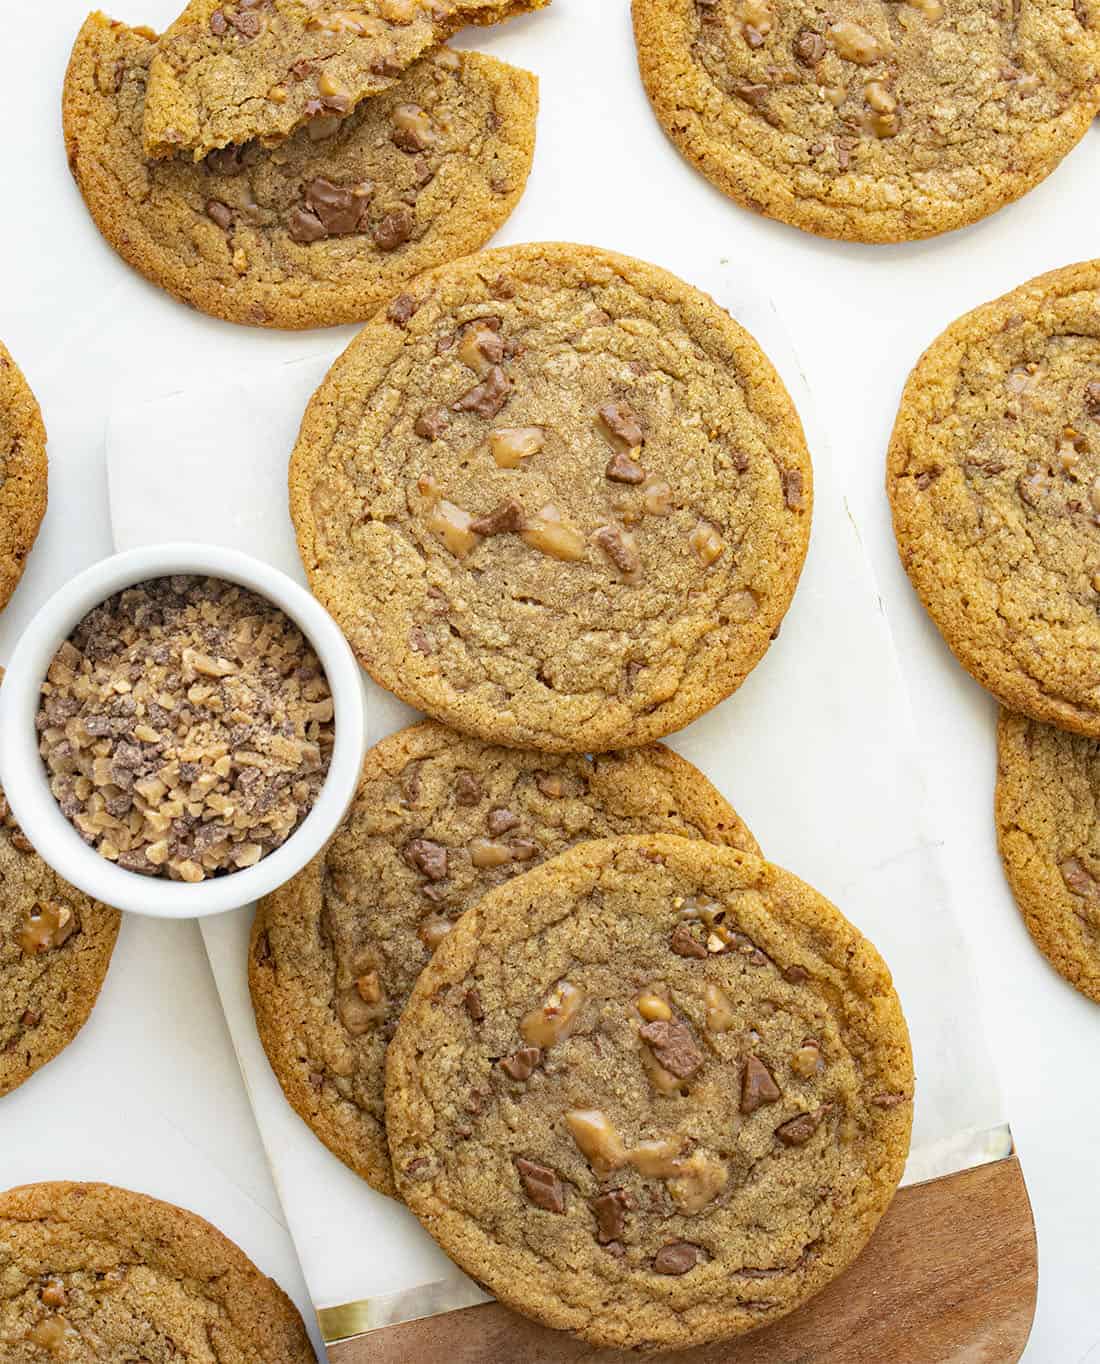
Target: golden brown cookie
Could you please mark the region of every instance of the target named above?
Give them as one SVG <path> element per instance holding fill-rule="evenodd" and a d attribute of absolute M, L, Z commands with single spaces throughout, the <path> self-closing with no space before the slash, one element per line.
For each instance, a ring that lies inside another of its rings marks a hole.
<path fill-rule="evenodd" d="M 88 1020 L 107 972 L 120 925 L 119 912 L 93 901 L 64 881 L 39 858 L 17 824 L 0 789 L 0 1097 L 17 1087 L 68 1045 Z"/>
<path fill-rule="evenodd" d="M 47 469 L 46 434 L 39 407 L 25 379 L 6 347 L 0 341 L 0 610 L 7 603 L 22 577 L 26 558 L 35 541 L 47 504 Z"/>
<path fill-rule="evenodd" d="M 73 1364 L 121 1364 L 125 1361 L 240 1364 L 315 1364 L 315 1356 L 299 1314 L 287 1296 L 217 1229 L 193 1213 L 137 1193 L 103 1184 L 57 1182 L 22 1186 L 0 1194 L 0 1357 L 12 1364 L 69 1361 Z"/>
<path fill-rule="evenodd" d="M 545 6 L 547 0 L 332 0 L 192 0 L 162 36 L 151 65 L 143 121 L 143 142 L 147 157 L 166 157 L 185 150 L 197 162 L 213 150 L 258 139 L 273 146 L 313 119 L 348 114 L 366 97 L 388 91 L 414 62 L 467 24 L 490 24 Z M 401 131 L 418 149 L 421 139 L 432 132 L 413 105 L 405 107 Z"/>
<path fill-rule="evenodd" d="M 873 947 L 822 896 L 792 876 L 744 852 L 665 836 L 587 842 L 487 895 L 461 919 L 422 973 L 388 1051 L 386 1093 L 388 1131 L 398 1189 L 425 1227 L 453 1259 L 508 1306 L 604 1348 L 682 1348 L 746 1332 L 775 1320 L 811 1297 L 855 1259 L 891 1200 L 905 1162 L 910 1134 L 913 1073 L 907 1031 L 889 973 Z"/>
<path fill-rule="evenodd" d="M 688 723 L 736 689 L 767 650 L 793 595 L 808 544 L 812 495 L 810 459 L 796 412 L 776 372 L 751 337 L 708 297 L 659 268 L 588 246 L 539 244 L 490 251 L 423 276 L 361 332 L 334 366 L 308 408 L 290 467 L 291 509 L 310 586 L 338 621 L 374 679 L 420 710 L 488 741 L 552 751 L 591 752 L 646 744 Z"/>
<path fill-rule="evenodd" d="M 960 318 L 925 352 L 907 382 L 889 449 L 887 484 L 900 556 L 922 601 L 960 662 L 1007 707 L 1064 728 L 1100 737 L 1100 293 L 1100 263 L 1088 262 L 1051 272 Z"/>
<path fill-rule="evenodd" d="M 253 928 L 249 975 L 260 1038 L 289 1102 L 329 1148 L 380 1192 L 395 1193 L 384 1127 L 383 1089 L 385 1049 L 415 980 L 456 919 L 485 893 L 582 840 L 632 832 L 673 833 L 758 852 L 757 844 L 734 810 L 694 766 L 662 746 L 593 758 L 559 757 L 486 745 L 429 721 L 396 733 L 368 752 L 356 801 L 347 820 L 324 854 L 291 882 L 259 905 Z"/>
<path fill-rule="evenodd" d="M 418 272 L 476 249 L 506 220 L 524 189 L 533 153 L 538 84 L 530 74 L 483 55 L 441 49 L 412 66 L 391 89 L 369 100 L 347 118 L 321 118 L 280 146 L 267 151 L 257 143 L 217 151 L 197 165 L 187 158 L 147 162 L 140 141 L 148 69 L 157 49 L 155 34 L 94 15 L 85 24 L 76 42 L 64 86 L 64 125 L 70 165 L 93 218 L 107 240 L 139 273 L 185 302 L 227 321 L 283 328 L 318 327 L 368 318 Z M 412 105 L 418 110 L 412 134 L 406 126 Z"/>
<path fill-rule="evenodd" d="M 1100 745 L 1097 740 L 1069 733 L 1002 709 L 998 729 L 998 777 L 996 797 L 996 818 L 999 848 L 1007 877 L 1032 939 L 1058 972 L 1079 990 L 1100 1004 L 1100 773 Z"/>
<path fill-rule="evenodd" d="M 1007 10 L 1000 0 L 843 0 L 826 8 L 801 0 L 632 0 L 641 75 L 659 120 L 680 151 L 722 191 L 749 208 L 820 235 L 874 243 L 920 239 L 972 223 L 1018 198 L 1047 176 L 1082 137 L 1100 106 L 1100 10 L 1089 0 L 1034 0 Z"/>

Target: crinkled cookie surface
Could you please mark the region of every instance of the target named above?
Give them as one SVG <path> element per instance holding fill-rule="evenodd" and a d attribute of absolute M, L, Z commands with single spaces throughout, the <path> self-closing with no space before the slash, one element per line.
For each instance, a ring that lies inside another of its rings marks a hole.
<path fill-rule="evenodd" d="M 229 322 L 304 329 L 368 318 L 417 273 L 475 249 L 506 219 L 523 193 L 533 154 L 538 88 L 534 76 L 486 56 L 441 49 L 412 66 L 399 81 L 345 118 L 328 114 L 271 150 L 254 142 L 217 151 L 198 164 L 185 157 L 149 162 L 142 151 L 141 130 L 149 68 L 157 49 L 156 35 L 95 15 L 85 23 L 74 48 L 65 83 L 64 122 L 70 166 L 94 220 L 106 239 L 131 266 L 182 301 Z"/>
<path fill-rule="evenodd" d="M 19 1086 L 69 1044 L 89 1017 L 107 972 L 120 925 L 119 912 L 93 901 L 62 880 L 41 860 L 17 824 L 0 789 L 0 1096 Z"/>
<path fill-rule="evenodd" d="M 752 209 L 821 235 L 877 242 L 922 238 L 976 221 L 1017 198 L 1049 174 L 1087 130 L 1100 104 L 1100 8 L 1091 0 L 845 0 L 825 6 L 814 0 L 634 0 L 634 20 L 641 73 L 659 120 L 681 151 L 724 192 Z"/>
<path fill-rule="evenodd" d="M 890 445 L 887 482 L 900 556 L 922 601 L 960 662 L 1007 707 L 1070 730 L 1100 737 L 1100 265 L 1088 262 L 1048 273 L 959 319 L 926 351 L 907 382 Z"/>
<path fill-rule="evenodd" d="M 336 618 L 374 679 L 432 717 L 491 742 L 552 751 L 588 752 L 643 745 L 686 724 L 737 688 L 766 651 L 790 603 L 807 552 L 813 475 L 798 416 L 777 374 L 751 337 L 709 298 L 663 270 L 610 252 L 567 244 L 537 244 L 490 251 L 421 277 L 364 329 L 333 367 L 308 408 L 291 464 L 291 510 L 311 588 Z"/>
<path fill-rule="evenodd" d="M 996 816 L 999 845 L 1006 874 L 1032 939 L 1059 973 L 1085 995 L 1100 1003 L 1100 747 L 1095 739 L 1073 734 L 1003 710 L 999 722 Z"/>
<path fill-rule="evenodd" d="M 190 1212 L 136 1193 L 102 1184 L 46 1183 L 16 1188 L 0 1195 L 0 1353 L 7 1364 L 248 1364 L 314 1364 L 315 1356 L 297 1309 L 275 1283 L 262 1275 L 240 1250 L 211 1225 Z"/>
<path fill-rule="evenodd" d="M 666 836 L 587 842 L 487 895 L 462 918 L 419 978 L 387 1057 L 387 1124 L 398 1189 L 429 1232 L 463 1268 L 509 1306 L 603 1347 L 680 1348 L 750 1331 L 792 1310 L 841 1272 L 862 1249 L 894 1193 L 909 1147 L 913 1075 L 907 1031 L 888 971 L 871 945 L 822 897 L 794 877 L 744 852 Z"/>
<path fill-rule="evenodd" d="M 632 832 L 672 833 L 756 851 L 756 842 L 736 813 L 694 766 L 662 746 L 593 758 L 561 757 L 487 745 L 429 721 L 401 731 L 370 750 L 350 817 L 322 855 L 290 883 L 261 903 L 255 919 L 248 967 L 260 1038 L 289 1101 L 329 1148 L 383 1193 L 395 1192 L 384 1126 L 384 1052 L 416 978 L 460 915 L 486 893 L 582 840 Z"/>
<path fill-rule="evenodd" d="M 37 536 L 47 503 L 47 476 L 46 433 L 38 404 L 25 379 L 6 347 L 0 341 L 0 609 L 7 603 L 22 577 L 27 557 Z"/>
<path fill-rule="evenodd" d="M 466 24 L 490 24 L 543 6 L 549 0 L 332 0 L 192 0 L 161 38 L 151 67 L 143 119 L 143 144 L 148 157 L 163 157 L 187 150 L 197 162 L 214 150 L 259 139 L 269 146 L 283 140 L 304 124 L 327 114 L 347 115 L 361 100 L 392 88 L 411 64 Z"/>

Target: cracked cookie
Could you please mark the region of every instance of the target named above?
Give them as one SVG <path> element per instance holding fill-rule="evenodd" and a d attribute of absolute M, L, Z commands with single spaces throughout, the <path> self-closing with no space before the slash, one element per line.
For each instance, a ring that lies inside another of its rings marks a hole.
<path fill-rule="evenodd" d="M 39 858 L 17 824 L 0 789 L 0 1096 L 16 1088 L 69 1044 L 88 1019 L 108 969 L 120 923 L 119 912 L 93 901 L 62 880 Z"/>
<path fill-rule="evenodd" d="M 146 155 L 154 159 L 186 151 L 196 161 L 221 148 L 257 140 L 273 146 L 313 119 L 349 114 L 363 99 L 391 89 L 414 62 L 467 24 L 491 24 L 544 6 L 550 0 L 321 0 L 192 0 L 161 37 L 150 67 L 143 119 L 143 143 Z M 410 106 L 402 108 L 396 134 L 419 152 L 439 133 L 420 109 Z"/>
<path fill-rule="evenodd" d="M 383 1088 L 385 1049 L 416 978 L 459 916 L 485 893 L 582 840 L 632 832 L 674 833 L 758 852 L 755 841 L 736 813 L 694 766 L 662 746 L 590 759 L 491 747 L 427 721 L 390 736 L 369 752 L 352 812 L 325 852 L 293 880 L 259 905 L 253 926 L 249 977 L 259 1033 L 275 1073 L 293 1107 L 329 1148 L 380 1192 L 395 1193 L 384 1127 Z"/>
<path fill-rule="evenodd" d="M 887 486 L 901 559 L 922 601 L 960 662 L 1008 708 L 1063 728 L 1100 737 L 1100 263 L 1088 262 L 1048 273 L 955 321 L 925 352 L 907 382 L 889 449 Z"/>
<path fill-rule="evenodd" d="M 311 588 L 338 621 L 373 678 L 420 710 L 488 741 L 558 752 L 589 752 L 642 745 L 683 726 L 735 690 L 764 654 L 792 598 L 811 531 L 811 464 L 797 414 L 775 371 L 750 336 L 709 298 L 661 269 L 595 248 L 541 243 L 490 251 L 422 276 L 370 322 L 333 367 L 308 408 L 290 466 L 291 510 Z"/>
<path fill-rule="evenodd" d="M 750 854 L 666 836 L 625 838 L 583 844 L 487 896 L 461 919 L 420 977 L 388 1050 L 386 1090 L 387 1124 L 398 1190 L 442 1248 L 508 1306 L 604 1348 L 683 1348 L 754 1330 L 804 1303 L 856 1258 L 889 1203 L 906 1162 L 914 1078 L 907 1031 L 888 971 L 872 946 L 817 891 Z"/>
<path fill-rule="evenodd" d="M 148 68 L 157 50 L 156 35 L 94 15 L 87 20 L 76 42 L 65 81 L 64 126 L 71 169 L 99 230 L 129 265 L 181 300 L 224 320 L 260 326 L 307 328 L 365 319 L 419 272 L 479 247 L 511 213 L 525 186 L 533 153 L 538 84 L 530 74 L 483 55 L 441 49 L 412 66 L 397 83 L 347 116 L 327 115 L 270 151 L 254 142 L 213 152 L 200 164 L 183 158 L 148 163 L 140 143 Z"/>
<path fill-rule="evenodd" d="M 1100 765 L 1100 747 L 1096 741 L 1001 710 L 998 729 L 998 777 L 996 795 L 996 819 L 999 847 L 1006 875 L 1031 937 L 1056 970 L 1081 992 L 1100 1004 Z"/>
<path fill-rule="evenodd" d="M 144 1195 L 103 1184 L 56 1182 L 17 1187 L 0 1196 L 0 1356 L 16 1364 L 53 1360 L 84 1364 L 129 1361 L 157 1364 L 184 1361 L 225 1364 L 314 1364 L 315 1356 L 299 1314 L 289 1298 L 217 1229 L 193 1213 Z"/>
<path fill-rule="evenodd" d="M 35 541 L 47 504 L 47 469 L 46 434 L 39 407 L 25 379 L 6 347 L 0 341 L 0 610 L 6 605 L 22 577 L 26 559 Z"/>
<path fill-rule="evenodd" d="M 975 222 L 1024 194 L 1048 175 L 1084 134 L 1100 106 L 1100 7 L 1092 0 L 843 0 L 830 6 L 777 0 L 632 0 L 641 75 L 659 121 L 681 152 L 723 192 L 749 208 L 819 235 L 873 243 L 919 239 Z"/>

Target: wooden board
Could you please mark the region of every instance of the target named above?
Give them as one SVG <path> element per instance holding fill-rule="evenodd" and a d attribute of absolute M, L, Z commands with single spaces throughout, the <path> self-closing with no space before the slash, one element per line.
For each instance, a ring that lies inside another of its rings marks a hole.
<path fill-rule="evenodd" d="M 568 1336 L 537 1326 L 494 1303 L 378 1330 L 328 1347 L 330 1364 L 622 1364 L 646 1359 L 651 1364 L 862 1364 L 1011 1364 L 1021 1356 L 1033 1321 L 1037 1287 L 1037 1258 L 1033 1218 L 1019 1162 L 1013 1158 L 901 1190 L 862 1256 L 848 1271 L 800 1311 L 750 1336 L 685 1352 L 644 1355 L 594 1350 Z"/>

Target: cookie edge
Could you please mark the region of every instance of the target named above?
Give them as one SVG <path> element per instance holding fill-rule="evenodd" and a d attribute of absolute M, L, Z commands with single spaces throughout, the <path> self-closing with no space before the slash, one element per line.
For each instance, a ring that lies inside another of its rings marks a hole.
<path fill-rule="evenodd" d="M 323 1145 L 377 1192 L 398 1199 L 384 1125 L 358 1108 L 347 1123 L 332 1118 L 332 1104 L 322 1108 L 302 1071 L 289 1022 L 295 1015 L 284 1006 L 299 992 L 273 988 L 255 954 L 260 938 L 270 928 L 272 916 L 281 912 L 319 917 L 327 847 L 291 881 L 257 903 L 250 933 L 248 957 L 248 981 L 257 1028 L 266 1057 L 288 1103 Z M 660 767 L 674 788 L 678 812 L 689 822 L 715 835 L 714 845 L 741 848 L 747 844 L 759 854 L 759 844 L 738 813 L 698 767 L 661 743 L 622 754 L 629 760 L 649 760 Z M 391 755 L 406 756 L 408 761 L 416 761 L 415 744 L 445 742 L 453 737 L 466 742 L 482 742 L 430 719 L 411 724 L 379 741 L 366 753 L 352 810 L 367 782 L 381 776 Z"/>
<path fill-rule="evenodd" d="M 418 1011 L 429 1009 L 432 993 L 464 980 L 478 953 L 482 933 L 510 918 L 509 885 L 492 890 L 462 918 L 422 973 L 403 1014 L 387 1055 L 386 1097 L 391 1152 L 418 1127 L 407 1111 L 418 1106 L 415 1055 Z M 881 1110 L 878 1147 L 883 1155 L 863 1218 L 838 1248 L 837 1260 L 810 1278 L 807 1289 L 774 1315 L 702 1330 L 682 1327 L 657 1335 L 647 1323 L 645 1344 L 666 1349 L 687 1348 L 737 1336 L 779 1320 L 807 1302 L 845 1270 L 863 1250 L 894 1196 L 908 1155 L 912 1121 L 912 1102 Z M 745 853 L 719 849 L 718 858 L 760 871 L 796 891 L 795 903 L 788 898 L 784 907 L 812 927 L 825 921 L 851 945 L 847 969 L 873 983 L 882 1006 L 877 1033 L 895 1032 L 890 1048 L 890 1082 L 913 1094 L 914 1074 L 908 1029 L 888 968 L 874 946 L 825 897 L 792 874 Z M 606 1330 L 603 1324 L 578 1321 L 576 1313 L 538 1297 L 522 1297 L 506 1280 L 486 1271 L 486 1260 L 495 1258 L 493 1243 L 480 1262 L 455 1251 L 464 1239 L 465 1218 L 431 1195 L 431 1183 L 397 1178 L 398 1187 L 410 1208 L 445 1252 L 507 1306 L 551 1328 L 567 1330 L 597 1348 L 629 1348 L 639 1343 L 619 1330 Z M 541 879 L 568 876 L 584 884 L 586 864 L 605 865 L 622 852 L 657 852 L 667 861 L 680 862 L 689 876 L 700 863 L 700 854 L 717 850 L 672 836 L 641 836 L 584 843 L 528 873 Z M 536 907 L 526 924 L 541 928 Z M 538 890 L 538 880 L 528 883 L 528 890 Z"/>

